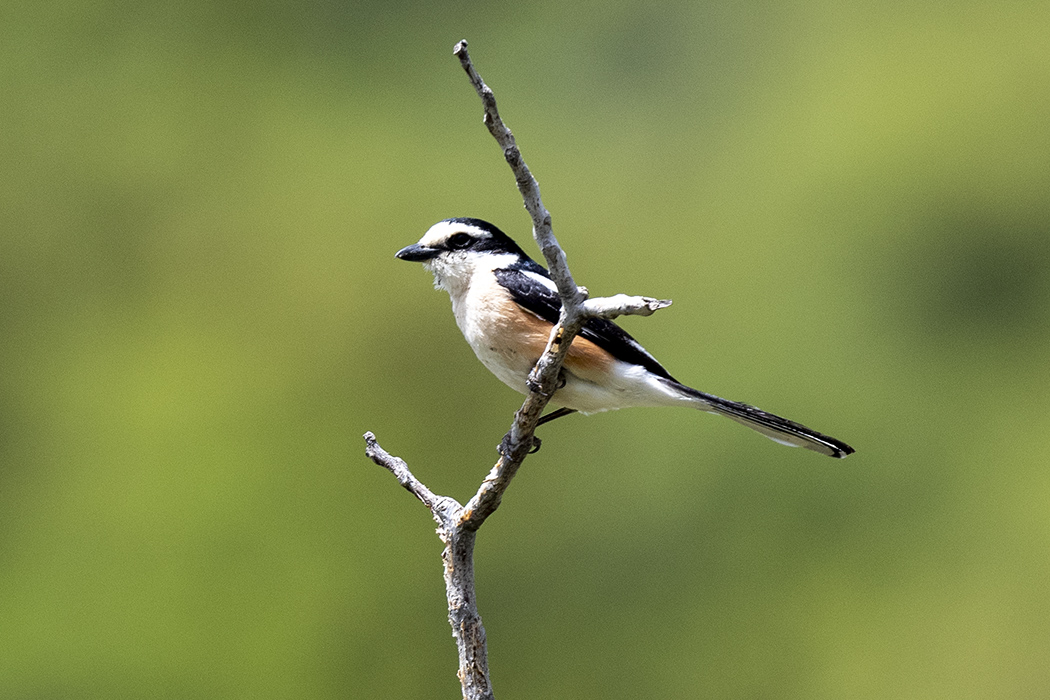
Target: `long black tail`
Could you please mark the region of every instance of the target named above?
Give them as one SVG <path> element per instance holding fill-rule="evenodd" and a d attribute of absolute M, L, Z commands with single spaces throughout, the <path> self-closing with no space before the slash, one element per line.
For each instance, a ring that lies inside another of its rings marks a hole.
<path fill-rule="evenodd" d="M 818 432 L 798 423 L 767 412 L 750 405 L 725 399 L 693 389 L 674 381 L 672 386 L 705 406 L 697 406 L 702 410 L 723 415 L 754 430 L 779 443 L 809 449 L 836 458 L 844 458 L 855 451 L 852 447 L 841 441 Z"/>

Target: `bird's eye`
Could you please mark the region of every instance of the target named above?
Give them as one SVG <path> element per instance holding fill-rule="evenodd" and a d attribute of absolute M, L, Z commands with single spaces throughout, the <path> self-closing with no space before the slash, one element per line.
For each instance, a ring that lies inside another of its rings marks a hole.
<path fill-rule="evenodd" d="M 474 239 L 469 234 L 460 232 L 453 235 L 448 239 L 448 244 L 451 249 L 458 250 L 464 249 L 470 246 Z"/>

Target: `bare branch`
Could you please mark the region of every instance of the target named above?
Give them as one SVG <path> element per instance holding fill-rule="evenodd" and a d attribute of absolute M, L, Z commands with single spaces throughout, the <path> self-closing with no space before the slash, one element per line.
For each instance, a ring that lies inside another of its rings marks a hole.
<path fill-rule="evenodd" d="M 420 500 L 432 513 L 439 524 L 444 524 L 463 507 L 452 498 L 436 495 L 412 474 L 404 460 L 389 454 L 378 443 L 373 433 L 369 431 L 363 435 L 366 445 L 366 456 L 378 465 L 384 467 L 394 475 L 402 486 Z"/>
<path fill-rule="evenodd" d="M 560 323 L 553 330 L 545 352 L 529 376 L 530 393 L 501 444 L 501 457 L 477 493 L 465 506 L 460 524 L 475 531 L 499 505 L 502 495 L 534 443 L 534 430 L 544 408 L 556 389 L 557 377 L 569 345 L 584 321 L 581 311 L 587 292 L 577 287 L 569 271 L 564 254 L 553 234 L 550 215 L 542 203 L 538 184 L 525 163 L 511 131 L 501 120 L 493 92 L 484 82 L 475 68 L 467 50 L 467 43 L 465 39 L 456 44 L 454 51 L 481 100 L 484 112 L 483 121 L 503 151 L 505 158 L 512 170 L 525 206 L 533 221 L 533 233 L 546 261 L 563 303 Z"/>
<path fill-rule="evenodd" d="M 475 580 L 473 554 L 477 531 L 456 526 L 443 529 L 442 539 L 446 542 L 446 547 L 442 554 L 450 623 L 459 653 L 459 669 L 457 675 L 461 682 L 464 700 L 493 700 L 493 693 L 488 669 L 486 634 L 476 605 Z"/>
<path fill-rule="evenodd" d="M 379 444 L 371 431 L 365 433 L 366 455 L 376 463 L 393 473 L 401 485 L 409 491 L 428 507 L 439 525 L 437 533 L 446 546 L 442 554 L 450 622 L 459 652 L 459 676 L 464 700 L 493 700 L 492 688 L 489 680 L 485 631 L 476 604 L 473 557 L 476 529 L 462 528 L 458 524 L 462 517 L 463 507 L 453 498 L 435 495 L 413 475 L 403 460 L 388 453 Z"/>
<path fill-rule="evenodd" d="M 534 236 L 543 254 L 562 301 L 561 317 L 551 334 L 545 351 L 531 372 L 528 381 L 530 392 L 501 444 L 501 457 L 472 499 L 465 505 L 460 521 L 463 526 L 476 530 L 500 504 L 503 493 L 535 443 L 534 432 L 543 410 L 556 390 L 563 361 L 573 340 L 588 318 L 597 317 L 609 319 L 624 314 L 649 315 L 671 303 L 646 297 L 631 297 L 621 294 L 611 298 L 589 300 L 586 288 L 577 286 L 569 270 L 565 256 L 552 231 L 551 216 L 542 203 L 539 186 L 525 162 L 510 130 L 501 119 L 493 91 L 486 85 L 474 66 L 467 49 L 467 40 L 461 40 L 453 49 L 483 104 L 483 122 L 502 149 L 505 157 L 513 172 L 525 206 L 533 221 Z"/>
<path fill-rule="evenodd" d="M 611 319 L 623 315 L 629 315 L 650 316 L 658 310 L 672 305 L 672 300 L 658 300 L 654 298 L 639 296 L 630 296 L 622 294 L 618 294 L 611 297 L 590 299 L 584 302 L 583 309 L 585 314 L 589 317 Z"/>

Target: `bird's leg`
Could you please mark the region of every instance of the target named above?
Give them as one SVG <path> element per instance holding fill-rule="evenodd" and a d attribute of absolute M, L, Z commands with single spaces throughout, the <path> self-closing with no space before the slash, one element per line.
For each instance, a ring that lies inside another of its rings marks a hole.
<path fill-rule="evenodd" d="M 574 413 L 576 409 L 567 408 L 563 407 L 555 410 L 540 418 L 537 423 L 537 427 L 561 417 Z M 562 368 L 559 373 L 556 389 L 561 389 L 566 385 L 567 381 L 564 368 Z M 540 438 L 534 436 L 534 444 L 530 454 L 532 454 L 539 451 L 541 444 Z"/>
<path fill-rule="evenodd" d="M 564 408 L 559 408 L 544 416 L 539 419 L 536 425 L 538 427 L 557 418 L 574 413 L 576 409 Z M 567 381 L 564 368 L 559 371 L 558 380 L 554 391 L 562 388 L 566 385 Z M 533 454 L 539 451 L 542 443 L 539 437 L 533 436 L 533 444 L 529 454 Z M 528 388 L 532 391 L 539 391 L 538 385 L 533 385 L 531 374 L 527 382 Z M 503 454 L 503 447 L 502 443 L 499 448 L 501 454 Z"/>
<path fill-rule="evenodd" d="M 537 427 L 556 419 L 570 414 L 576 412 L 576 409 L 566 408 L 563 407 L 555 410 L 540 418 L 537 423 Z"/>
<path fill-rule="evenodd" d="M 564 408 L 564 407 L 555 410 L 539 419 L 537 423 L 537 427 L 545 423 L 552 421 L 556 419 L 570 414 L 576 412 L 576 409 Z M 541 445 L 541 441 L 539 437 L 533 435 L 533 446 L 529 453 L 530 454 L 534 454 L 539 451 Z"/>

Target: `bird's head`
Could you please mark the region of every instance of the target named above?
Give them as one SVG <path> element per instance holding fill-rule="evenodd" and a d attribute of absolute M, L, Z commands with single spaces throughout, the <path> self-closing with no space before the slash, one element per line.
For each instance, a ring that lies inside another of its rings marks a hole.
<path fill-rule="evenodd" d="M 435 276 L 435 286 L 454 292 L 469 285 L 471 277 L 478 272 L 510 267 L 520 264 L 534 264 L 514 241 L 493 224 L 475 218 L 453 218 L 439 222 L 431 227 L 416 244 L 405 247 L 396 253 L 397 259 L 420 262 Z"/>

